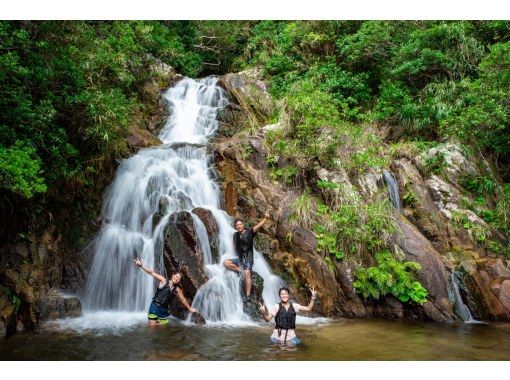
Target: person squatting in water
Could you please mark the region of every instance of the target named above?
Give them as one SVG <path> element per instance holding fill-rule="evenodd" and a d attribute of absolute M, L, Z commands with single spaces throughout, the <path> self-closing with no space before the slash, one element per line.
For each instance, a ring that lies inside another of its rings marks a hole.
<path fill-rule="evenodd" d="M 261 312 L 265 321 L 268 322 L 274 317 L 276 325 L 270 338 L 271 343 L 281 343 L 293 345 L 301 343 L 300 339 L 295 335 L 295 326 L 296 314 L 301 311 L 312 311 L 317 294 L 313 286 L 311 290 L 311 298 L 310 302 L 307 306 L 303 306 L 297 303 L 290 303 L 290 292 L 288 288 L 282 287 L 279 291 L 280 303 L 276 304 L 268 311 L 265 305 L 259 303 Z"/>
<path fill-rule="evenodd" d="M 182 276 L 179 272 L 174 273 L 169 280 L 165 277 L 151 269 L 145 268 L 139 258 L 133 260 L 137 266 L 156 279 L 159 283 L 158 287 L 149 307 L 148 314 L 148 322 L 149 326 L 154 326 L 168 323 L 170 314 L 169 309 L 176 295 L 184 307 L 191 313 L 198 313 L 195 308 L 191 307 L 184 295 L 180 284 Z"/>

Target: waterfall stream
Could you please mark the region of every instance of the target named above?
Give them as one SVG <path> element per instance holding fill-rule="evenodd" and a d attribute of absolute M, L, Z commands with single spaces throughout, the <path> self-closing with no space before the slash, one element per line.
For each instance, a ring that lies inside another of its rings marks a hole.
<path fill-rule="evenodd" d="M 469 309 L 463 300 L 460 291 L 460 286 L 457 278 L 454 272 L 451 272 L 450 276 L 451 290 L 451 298 L 453 298 L 453 302 L 455 309 L 456 314 L 461 318 L 463 322 L 468 323 L 484 323 L 473 318 L 471 313 Z"/>
<path fill-rule="evenodd" d="M 392 204 L 397 211 L 402 212 L 402 207 L 400 198 L 399 194 L 399 190 L 398 183 L 393 173 L 389 171 L 384 171 L 383 176 L 384 180 L 388 187 L 390 197 Z"/>
<path fill-rule="evenodd" d="M 171 110 L 171 116 L 159 136 L 164 145 L 142 150 L 120 164 L 113 181 L 106 193 L 103 206 L 104 223 L 96 239 L 95 252 L 84 298 L 85 315 L 100 312 L 137 313 L 139 319 L 147 309 L 155 290 L 155 280 L 132 264 L 135 257 L 140 257 L 145 266 L 164 274 L 162 249 L 163 245 L 163 230 L 171 214 L 177 211 L 190 211 L 197 206 L 211 210 L 219 228 L 219 262 L 213 262 L 206 231 L 200 219 L 193 216 L 198 238 L 204 254 L 204 266 L 209 280 L 197 291 L 193 304 L 204 316 L 208 322 L 229 323 L 249 323 L 249 317 L 244 313 L 239 288 L 239 274 L 226 270 L 221 263 L 227 258 L 235 257 L 232 241 L 233 229 L 230 217 L 220 207 L 220 189 L 211 177 L 210 158 L 206 150 L 206 144 L 218 127 L 217 112 L 228 103 L 223 89 L 216 85 L 217 78 L 210 77 L 198 80 L 184 78 L 166 92 L 165 96 Z M 264 280 L 263 298 L 267 304 L 277 303 L 277 292 L 282 283 L 280 278 L 272 274 L 262 255 L 254 250 L 254 269 Z M 161 199 L 166 202 L 165 215 L 153 229 L 153 216 L 158 210 Z"/>

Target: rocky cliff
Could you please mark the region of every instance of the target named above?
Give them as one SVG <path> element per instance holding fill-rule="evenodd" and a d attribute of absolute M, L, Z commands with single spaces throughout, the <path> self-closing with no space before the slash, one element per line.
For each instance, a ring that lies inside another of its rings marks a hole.
<path fill-rule="evenodd" d="M 274 271 L 288 281 L 298 301 L 307 303 L 309 287 L 314 286 L 319 293 L 316 312 L 328 316 L 414 318 L 445 322 L 460 320 L 455 311 L 452 279 L 459 282 L 463 301 L 469 308 L 475 318 L 485 320 L 510 320 L 510 278 L 509 261 L 497 249 L 508 244 L 501 232 L 491 227 L 469 207 L 477 199 L 460 185 L 464 179 L 486 176 L 497 179 L 497 173 L 481 155 L 466 151 L 456 143 L 445 143 L 419 153 L 403 149 L 393 152 L 388 167 L 351 174 L 343 170 L 312 167 L 296 175 L 293 181 L 276 180 L 270 175 L 267 133 L 280 125 L 269 123 L 274 106 L 257 70 L 222 76 L 218 82 L 231 94 L 231 103 L 222 115 L 220 132 L 212 146 L 222 188 L 224 207 L 231 216 L 240 217 L 254 224 L 267 209 L 272 216 L 257 239 L 256 246 L 269 261 Z M 327 203 L 334 201 L 313 185 L 321 180 L 331 182 L 362 196 L 361 202 L 366 202 L 382 193 L 389 197 L 384 177 L 385 172 L 393 173 L 401 196 L 402 210 L 392 212 L 396 230 L 385 238 L 386 244 L 401 255 L 401 259 L 419 263 L 422 269 L 417 273 L 417 278 L 428 291 L 428 301 L 422 304 L 402 303 L 392 296 L 382 297 L 377 300 L 363 299 L 357 294 L 353 285 L 355 272 L 365 259 L 354 254 L 334 261 L 333 267 L 328 265 L 328 259 L 318 251 L 316 234 L 308 227 L 296 223 L 292 218 L 293 203 L 305 188 L 316 189 L 316 195 Z"/>

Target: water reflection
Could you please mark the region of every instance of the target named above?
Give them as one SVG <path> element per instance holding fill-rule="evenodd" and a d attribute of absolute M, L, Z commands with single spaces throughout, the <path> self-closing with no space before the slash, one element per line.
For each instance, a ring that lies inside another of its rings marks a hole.
<path fill-rule="evenodd" d="M 0 344 L 0 359 L 5 360 L 510 360 L 510 323 L 474 324 L 442 324 L 376 320 L 334 320 L 327 324 L 313 325 L 299 325 L 297 332 L 303 343 L 293 347 L 270 344 L 268 340 L 274 325 L 268 324 L 236 327 L 214 326 L 191 326 L 176 322 L 169 326 L 149 330 L 144 323 L 113 333 L 109 330 L 95 330 L 75 331 L 67 329 L 57 330 L 55 326 L 36 333 L 24 332 L 2 340 Z"/>

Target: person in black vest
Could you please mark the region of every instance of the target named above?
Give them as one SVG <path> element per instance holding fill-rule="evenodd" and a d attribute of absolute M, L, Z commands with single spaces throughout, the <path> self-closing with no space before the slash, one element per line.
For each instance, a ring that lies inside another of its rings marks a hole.
<path fill-rule="evenodd" d="M 148 322 L 149 326 L 154 326 L 168 323 L 170 314 L 168 310 L 175 296 L 177 296 L 182 304 L 191 313 L 195 313 L 198 311 L 191 307 L 184 296 L 180 283 L 182 275 L 178 272 L 173 274 L 170 280 L 159 274 L 152 269 L 144 268 L 139 258 L 138 258 L 133 262 L 148 274 L 152 276 L 159 282 L 158 287 L 148 310 Z"/>
<path fill-rule="evenodd" d="M 252 286 L 251 273 L 254 262 L 253 255 L 253 240 L 256 233 L 269 217 L 269 213 L 266 211 L 263 219 L 256 225 L 252 228 L 246 228 L 242 220 L 240 219 L 235 219 L 234 224 L 236 231 L 233 236 L 233 244 L 238 257 L 237 259 L 226 259 L 224 262 L 224 266 L 228 269 L 240 273 L 244 273 L 245 296 L 243 298 L 243 302 L 251 302 L 251 290 Z"/>
<path fill-rule="evenodd" d="M 275 305 L 268 311 L 264 304 L 260 304 L 260 310 L 265 321 L 268 322 L 274 317 L 276 325 L 270 338 L 271 343 L 281 343 L 293 345 L 297 344 L 301 342 L 295 333 L 295 326 L 296 314 L 301 311 L 312 311 L 317 294 L 313 286 L 311 292 L 311 298 L 310 302 L 306 307 L 299 304 L 290 302 L 290 292 L 288 288 L 282 287 L 279 291 L 280 303 Z"/>

